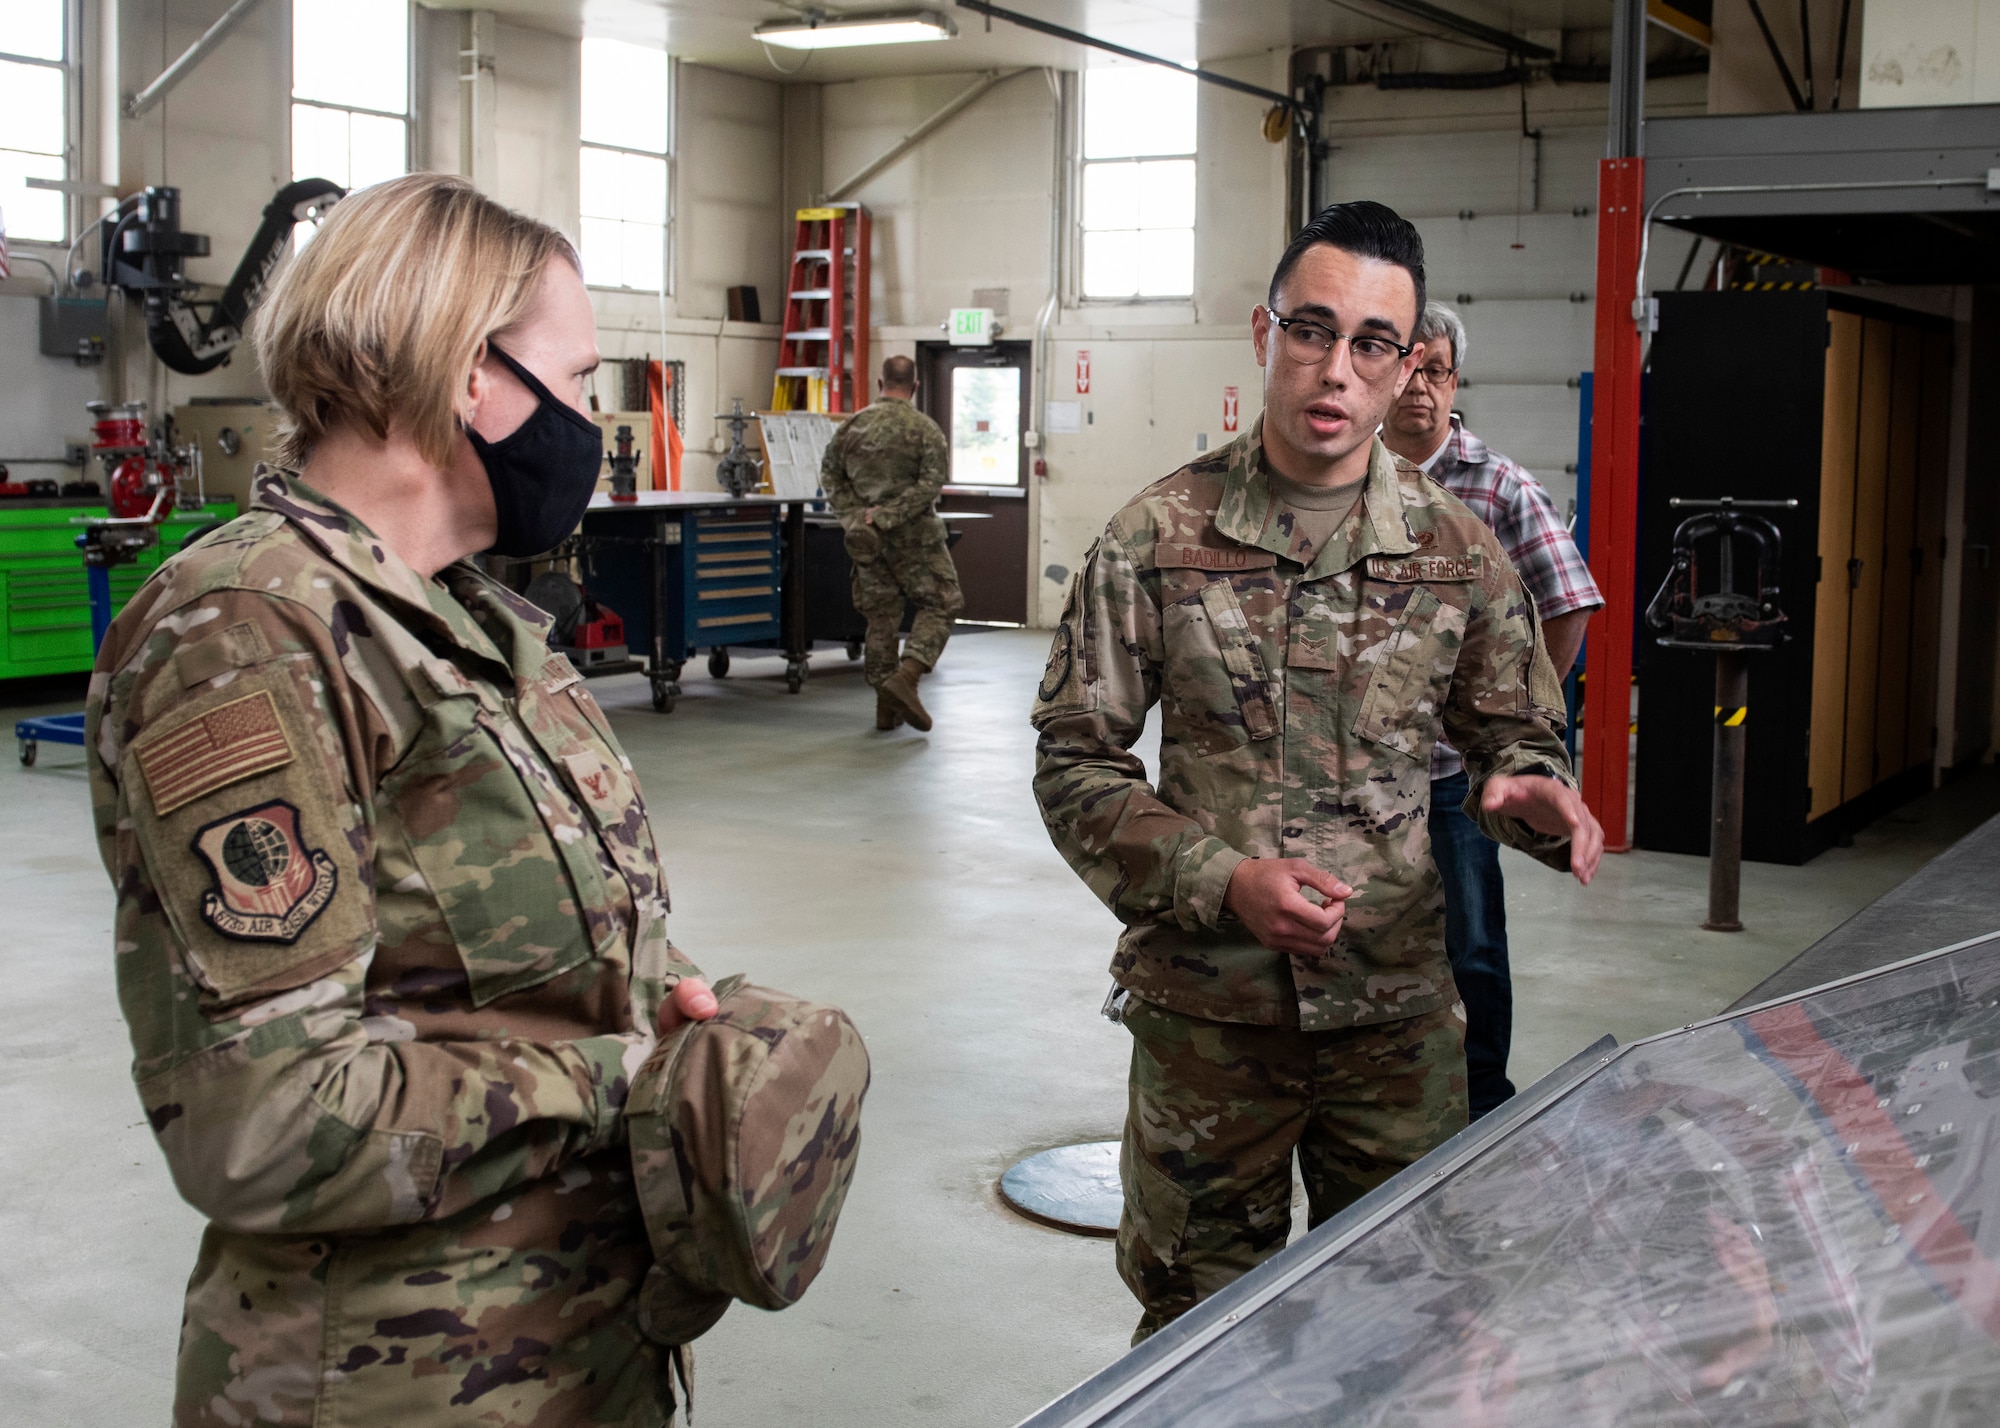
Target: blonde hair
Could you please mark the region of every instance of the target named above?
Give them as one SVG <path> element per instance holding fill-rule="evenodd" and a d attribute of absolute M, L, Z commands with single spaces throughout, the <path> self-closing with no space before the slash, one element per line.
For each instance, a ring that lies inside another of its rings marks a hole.
<path fill-rule="evenodd" d="M 533 303 L 545 267 L 557 255 L 581 270 L 574 248 L 559 231 L 490 200 L 463 178 L 426 172 L 384 182 L 340 200 L 308 246 L 290 262 L 253 318 L 251 336 L 262 373 L 281 412 L 279 456 L 289 466 L 301 465 L 328 429 L 352 421 L 384 440 L 395 423 L 408 432 L 425 458 L 441 466 L 450 459 L 457 420 L 454 403 L 488 338 L 520 321 Z"/>

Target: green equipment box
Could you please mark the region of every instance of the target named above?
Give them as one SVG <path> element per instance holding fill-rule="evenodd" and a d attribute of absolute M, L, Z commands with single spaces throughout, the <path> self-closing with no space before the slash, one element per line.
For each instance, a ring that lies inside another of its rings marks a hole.
<path fill-rule="evenodd" d="M 0 624 L 0 678 L 82 672 L 92 669 L 94 654 L 86 570 L 76 542 L 84 518 L 104 518 L 110 513 L 102 503 L 86 497 L 0 500 L 0 610 L 4 610 L 4 624 Z M 217 499 L 197 511 L 176 511 L 161 525 L 159 544 L 142 552 L 134 563 L 113 567 L 109 573 L 114 612 L 123 606 L 164 560 L 177 553 L 191 537 L 238 514 L 234 500 Z"/>

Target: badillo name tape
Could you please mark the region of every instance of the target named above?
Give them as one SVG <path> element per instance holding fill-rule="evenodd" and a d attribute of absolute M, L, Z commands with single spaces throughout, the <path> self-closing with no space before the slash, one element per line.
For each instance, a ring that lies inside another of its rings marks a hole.
<path fill-rule="evenodd" d="M 1218 548 L 1183 544 L 1162 543 L 1156 549 L 1155 564 L 1158 569 L 1183 568 L 1225 571 L 1275 567 L 1278 557 L 1271 552 L 1245 547 Z"/>

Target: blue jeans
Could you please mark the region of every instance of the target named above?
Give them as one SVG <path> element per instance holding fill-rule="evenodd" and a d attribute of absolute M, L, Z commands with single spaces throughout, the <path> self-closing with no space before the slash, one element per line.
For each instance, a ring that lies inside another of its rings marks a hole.
<path fill-rule="evenodd" d="M 1460 810 L 1470 787 L 1465 772 L 1432 782 L 1431 843 L 1446 899 L 1446 950 L 1467 1018 L 1465 1046 L 1469 1083 L 1469 1115 L 1475 1120 L 1516 1093 L 1505 1072 L 1511 1041 L 1512 998 L 1505 916 L 1504 889 L 1497 846 Z"/>

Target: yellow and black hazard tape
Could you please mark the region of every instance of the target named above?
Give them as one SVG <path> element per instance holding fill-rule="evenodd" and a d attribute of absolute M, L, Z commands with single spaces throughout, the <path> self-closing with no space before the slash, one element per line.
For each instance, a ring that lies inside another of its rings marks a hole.
<path fill-rule="evenodd" d="M 1714 711 L 1715 722 L 1726 727 L 1741 727 L 1747 718 L 1747 706 L 1727 707 L 1715 706 Z"/>

